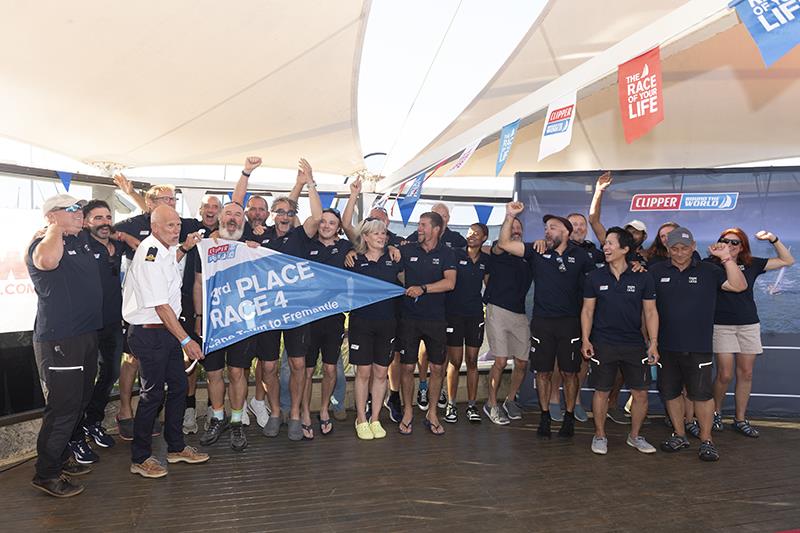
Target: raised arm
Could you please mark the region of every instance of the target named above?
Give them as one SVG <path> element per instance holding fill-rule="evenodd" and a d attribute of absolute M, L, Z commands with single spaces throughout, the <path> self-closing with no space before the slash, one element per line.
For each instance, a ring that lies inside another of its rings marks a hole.
<path fill-rule="evenodd" d="M 301 158 L 298 165 L 298 182 L 302 181 L 307 186 L 311 212 L 311 216 L 306 219 L 303 225 L 306 235 L 310 238 L 316 235 L 322 216 L 322 209 L 320 200 L 313 177 L 312 168 L 305 158 Z"/>
<path fill-rule="evenodd" d="M 602 199 L 604 192 L 611 184 L 613 180 L 609 171 L 601 175 L 597 180 L 593 197 L 590 206 L 588 219 L 593 231 L 601 244 L 605 242 L 606 233 L 606 229 L 600 220 Z"/>
<path fill-rule="evenodd" d="M 709 253 L 719 258 L 727 276 L 726 280 L 721 287 L 721 289 L 730 292 L 740 292 L 745 291 L 748 285 L 743 273 L 735 261 L 731 257 L 727 246 L 722 243 L 715 243 L 709 247 Z"/>
<path fill-rule="evenodd" d="M 768 271 L 790 266 L 794 264 L 795 260 L 789 251 L 779 239 L 778 237 L 771 232 L 763 230 L 756 234 L 757 239 L 770 242 L 774 247 L 778 257 L 770 258 L 769 257 L 765 270 Z"/>
<path fill-rule="evenodd" d="M 244 208 L 244 198 L 245 200 L 250 175 L 255 169 L 261 165 L 262 159 L 256 156 L 251 156 L 246 158 L 242 172 L 232 194 L 232 202 L 237 203 Z"/>
<path fill-rule="evenodd" d="M 352 220 L 355 209 L 355 205 L 362 190 L 362 185 L 360 177 L 350 183 L 350 195 L 342 215 L 342 227 L 347 237 L 351 242 L 355 242 L 356 235 Z"/>
<path fill-rule="evenodd" d="M 132 183 L 122 174 L 117 174 L 112 177 L 114 182 L 122 192 L 126 194 L 140 209 L 143 212 L 147 212 L 147 208 L 145 200 L 143 196 L 135 190 Z"/>
<path fill-rule="evenodd" d="M 55 223 L 51 223 L 46 229 L 44 237 L 35 248 L 32 254 L 32 260 L 33 264 L 38 270 L 45 271 L 50 271 L 56 269 L 59 265 L 64 252 L 63 239 L 64 231 L 62 227 Z"/>
<path fill-rule="evenodd" d="M 524 204 L 521 202 L 511 202 L 506 205 L 506 215 L 501 228 L 499 238 L 497 243 L 497 247 L 504 251 L 516 256 L 523 257 L 525 254 L 525 246 L 522 241 L 512 241 L 512 226 L 515 219 L 524 209 Z"/>

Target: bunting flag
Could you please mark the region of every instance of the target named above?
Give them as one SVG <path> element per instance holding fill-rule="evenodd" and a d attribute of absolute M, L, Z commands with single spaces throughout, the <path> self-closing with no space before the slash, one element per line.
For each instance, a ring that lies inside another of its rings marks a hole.
<path fill-rule="evenodd" d="M 69 191 L 71 183 L 73 176 L 73 174 L 69 172 L 57 171 L 57 175 L 58 175 L 66 191 Z"/>
<path fill-rule="evenodd" d="M 490 205 L 485 205 L 475 204 L 474 207 L 476 211 L 478 217 L 478 221 L 483 224 L 487 224 L 490 216 L 493 210 L 494 206 Z"/>
<path fill-rule="evenodd" d="M 336 196 L 336 192 L 318 192 L 320 199 L 323 210 L 324 209 L 330 208 Z"/>
<path fill-rule="evenodd" d="M 769 67 L 800 43 L 800 3 L 795 0 L 775 0 L 771 2 L 748 0 L 740 0 L 730 3 L 735 5 L 739 18 L 745 25 L 756 44 L 767 67 Z"/>
<path fill-rule="evenodd" d="M 459 157 L 451 167 L 445 172 L 445 176 L 449 176 L 454 174 L 460 170 L 468 161 L 481 143 L 482 139 L 481 137 L 473 142 L 464 149 Z"/>
<path fill-rule="evenodd" d="M 404 198 L 400 199 L 398 203 L 400 209 L 404 227 L 408 224 L 409 219 L 412 212 L 421 195 L 423 185 L 426 178 L 426 172 L 421 172 L 413 180 Z"/>
<path fill-rule="evenodd" d="M 572 133 L 576 108 L 576 92 L 573 92 L 556 100 L 549 105 L 544 123 L 538 159 L 540 161 L 547 157 L 564 149 L 571 143 Z"/>
<path fill-rule="evenodd" d="M 243 206 L 244 207 L 246 207 L 249 199 L 252 193 L 246 192 L 244 197 Z M 227 194 L 229 201 L 233 202 L 233 192 L 229 191 Z"/>
<path fill-rule="evenodd" d="M 499 175 L 509 156 L 510 152 L 518 127 L 520 123 L 520 119 L 519 119 L 503 127 L 500 135 L 498 147 L 498 154 L 496 164 L 496 176 Z"/>
<path fill-rule="evenodd" d="M 618 66 L 618 95 L 626 143 L 630 143 L 644 135 L 664 119 L 663 100 L 663 87 L 660 62 L 660 48 L 657 47 L 623 64 Z"/>

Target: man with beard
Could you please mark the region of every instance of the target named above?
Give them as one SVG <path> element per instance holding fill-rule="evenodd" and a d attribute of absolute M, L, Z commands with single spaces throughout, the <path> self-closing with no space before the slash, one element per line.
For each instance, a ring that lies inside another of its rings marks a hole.
<path fill-rule="evenodd" d="M 212 415 L 207 429 L 200 439 L 201 445 L 208 446 L 216 443 L 224 431 L 231 429 L 230 446 L 235 451 L 242 451 L 248 446 L 242 422 L 248 386 L 246 372 L 251 367 L 252 355 L 251 339 L 247 338 L 223 349 L 209 353 L 202 361 L 207 377 L 209 398 L 211 402 Z M 244 210 L 239 204 L 231 202 L 224 206 L 220 215 L 218 235 L 221 239 L 244 242 Z M 198 253 L 195 254 L 194 308 L 203 310 L 201 260 Z M 222 372 L 227 364 L 229 382 L 228 391 L 231 409 L 230 423 L 225 415 L 224 408 L 225 385 Z M 202 319 L 198 319 L 195 324 L 195 332 L 199 338 L 202 332 Z M 258 247 L 258 242 L 248 241 L 249 246 Z M 203 313 L 198 313 L 198 317 L 202 317 Z"/>
<path fill-rule="evenodd" d="M 571 438 L 574 434 L 574 409 L 578 386 L 577 374 L 580 369 L 581 359 L 579 342 L 581 337 L 579 316 L 585 275 L 595 267 L 593 261 L 584 250 L 570 243 L 569 236 L 573 228 L 568 219 L 555 215 L 544 215 L 546 252 L 541 254 L 535 251 L 533 243 L 527 244 L 511 240 L 511 221 L 525 208 L 521 202 L 511 202 L 506 206 L 507 215 L 500 232 L 499 245 L 510 253 L 528 259 L 532 266 L 534 285 L 534 303 L 531 324 L 531 351 L 533 355 L 532 367 L 536 374 L 537 390 L 542 414 L 537 434 L 548 439 L 551 435 L 549 405 L 552 374 L 557 360 L 564 385 L 566 410 L 558 436 Z"/>
<path fill-rule="evenodd" d="M 138 246 L 138 240 L 121 231 L 112 232 L 112 214 L 107 203 L 101 200 L 92 200 L 83 207 L 84 219 L 84 228 L 83 233 L 99 268 L 100 280 L 103 292 L 103 303 L 102 307 L 103 325 L 98 332 L 99 371 L 89 403 L 85 411 L 82 422 L 73 434 L 70 446 L 78 461 L 85 464 L 95 462 L 99 457 L 84 443 L 87 437 L 92 439 L 99 447 L 108 448 L 115 444 L 114 439 L 108 435 L 102 425 L 110 393 L 119 376 L 120 363 L 123 346 L 122 317 L 121 313 L 122 297 L 120 271 L 122 257 L 129 250 Z"/>

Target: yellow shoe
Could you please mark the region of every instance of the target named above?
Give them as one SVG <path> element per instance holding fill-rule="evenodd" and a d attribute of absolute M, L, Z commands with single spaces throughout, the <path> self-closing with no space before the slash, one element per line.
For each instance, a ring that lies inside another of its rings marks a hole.
<path fill-rule="evenodd" d="M 358 438 L 362 440 L 373 440 L 374 436 L 370 428 L 370 424 L 367 422 L 360 423 L 360 424 L 356 422 L 355 427 Z"/>
<path fill-rule="evenodd" d="M 374 438 L 377 439 L 385 438 L 387 434 L 380 422 L 376 420 L 376 421 L 370 423 L 369 426 Z"/>

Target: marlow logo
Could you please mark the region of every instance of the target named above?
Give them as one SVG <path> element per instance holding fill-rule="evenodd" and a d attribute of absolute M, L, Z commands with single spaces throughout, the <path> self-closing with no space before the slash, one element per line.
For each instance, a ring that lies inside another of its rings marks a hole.
<path fill-rule="evenodd" d="M 739 192 L 728 192 L 726 193 L 669 193 L 647 194 L 635 194 L 631 199 L 630 211 L 670 211 L 693 210 L 732 210 L 737 206 Z"/>

